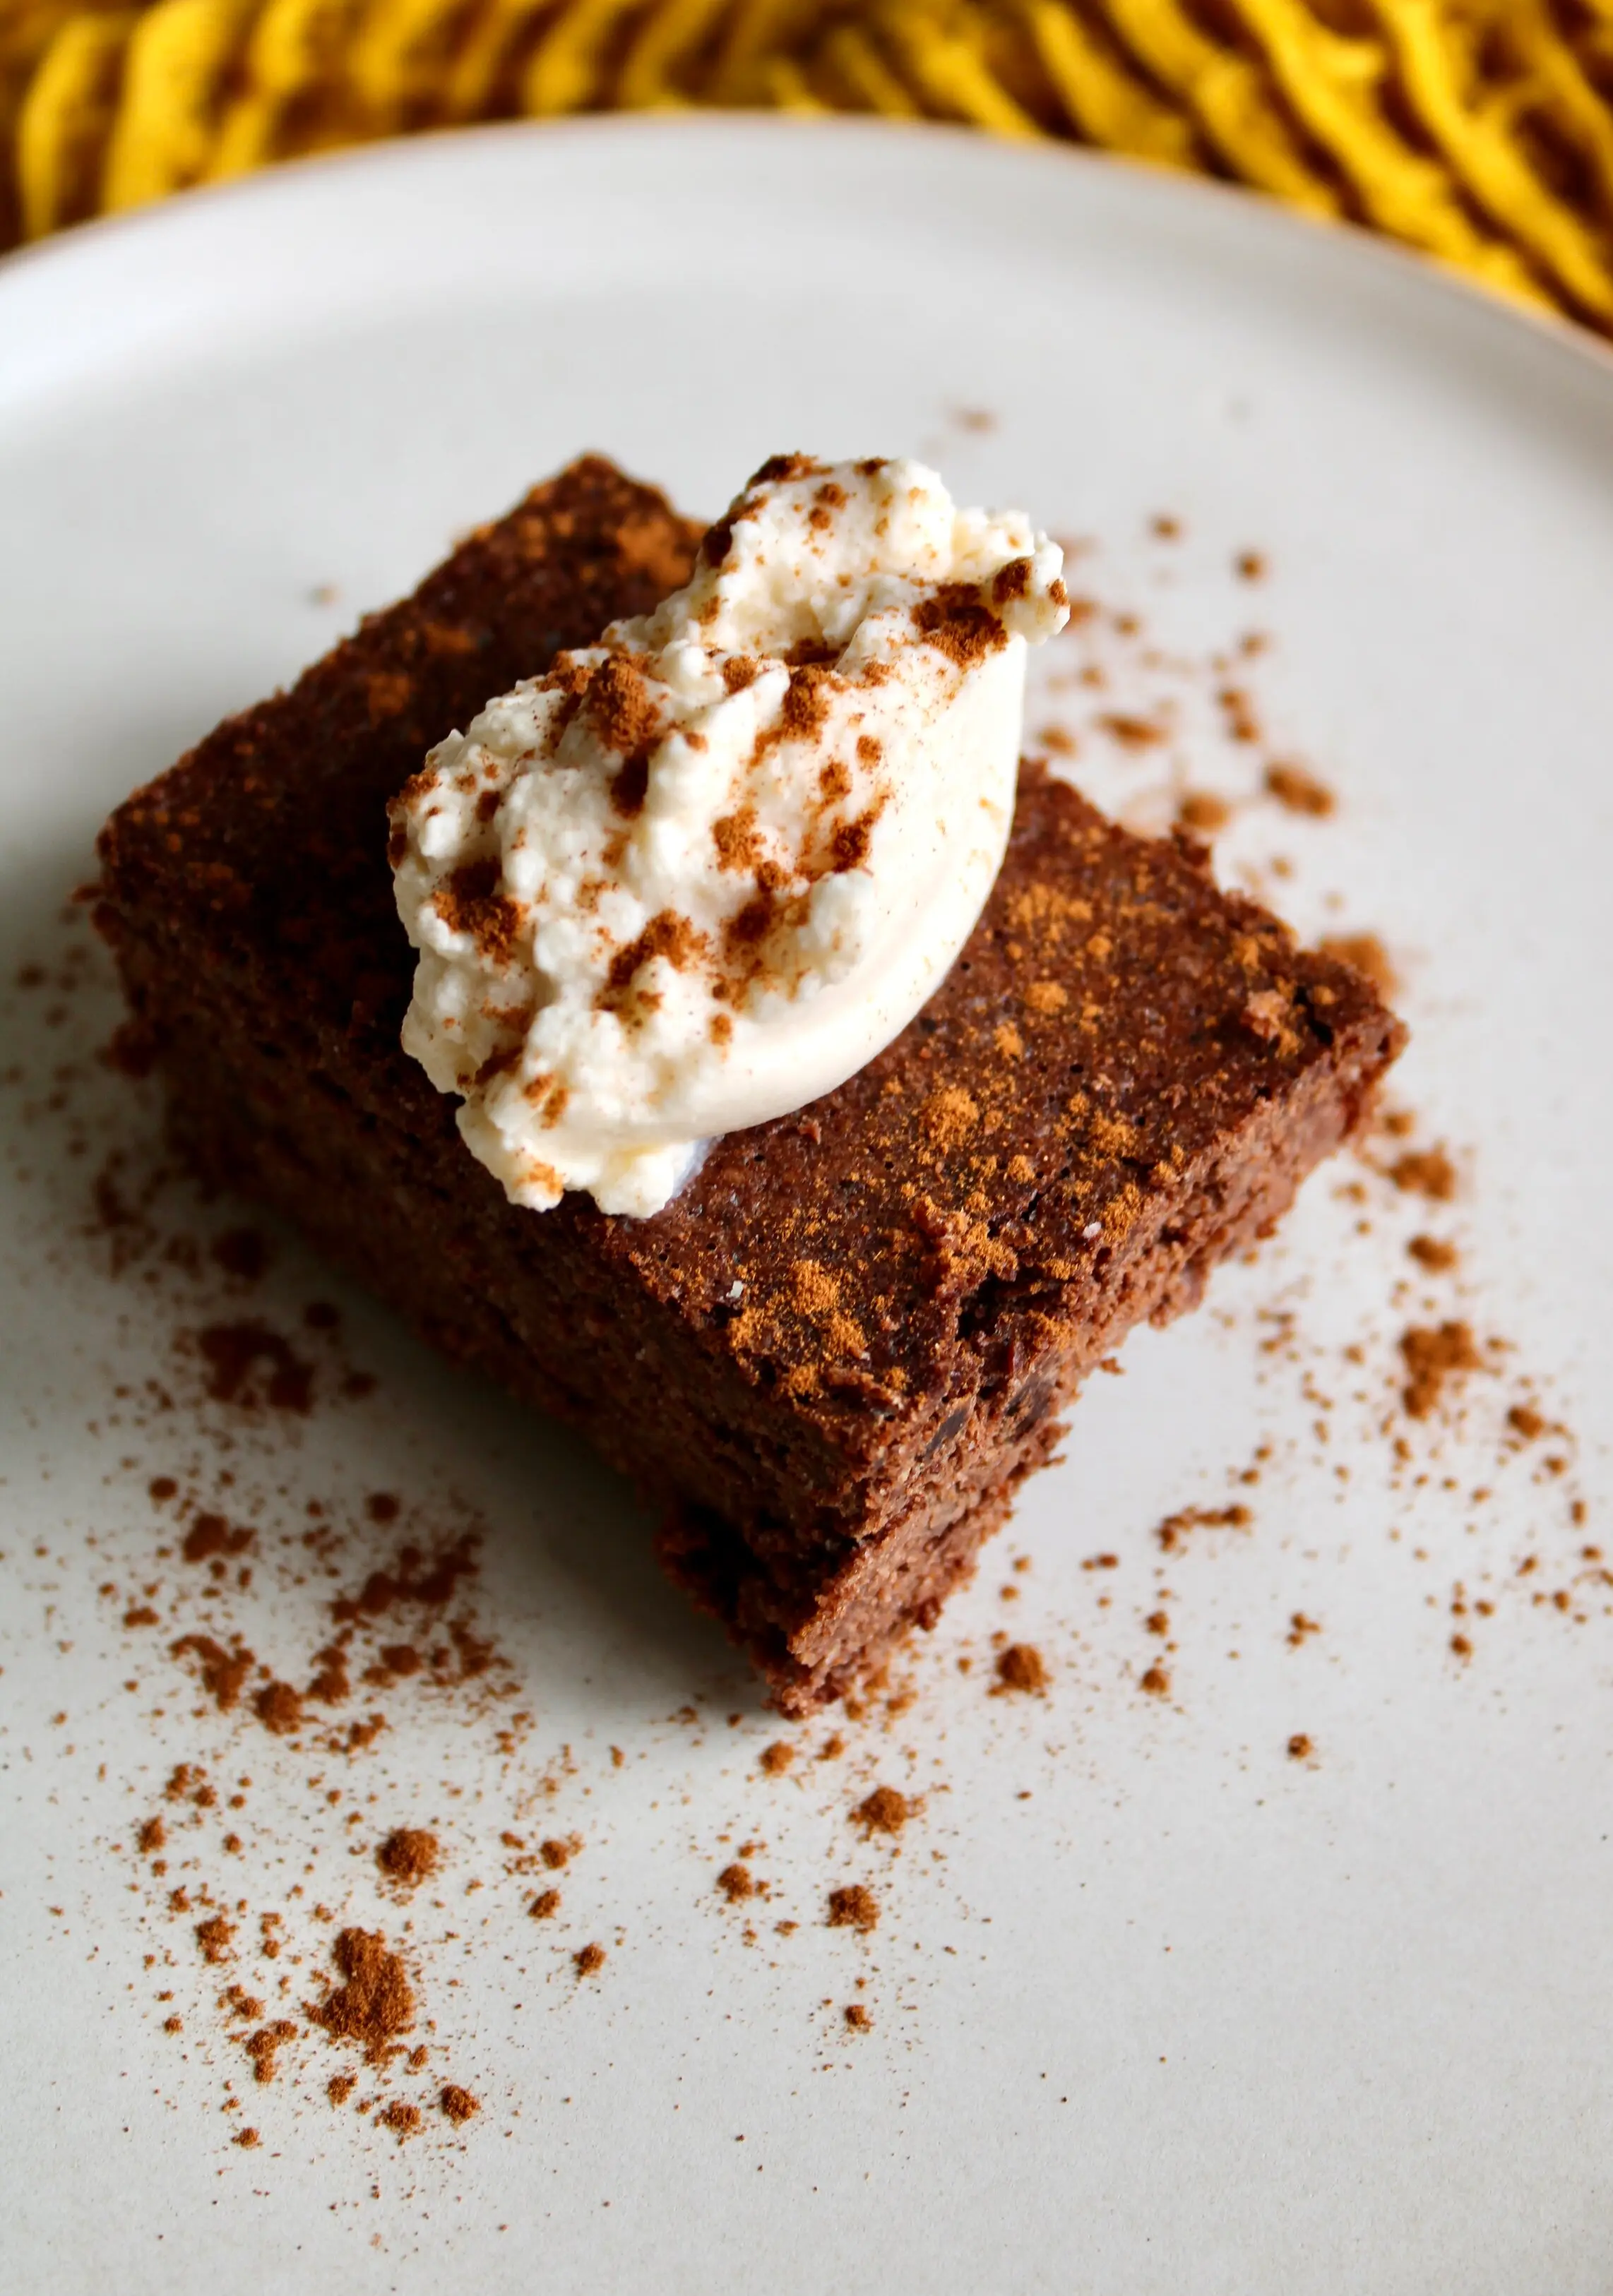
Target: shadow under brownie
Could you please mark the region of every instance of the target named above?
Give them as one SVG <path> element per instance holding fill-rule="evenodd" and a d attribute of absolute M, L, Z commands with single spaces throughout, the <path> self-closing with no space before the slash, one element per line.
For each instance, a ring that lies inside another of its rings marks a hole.
<path fill-rule="evenodd" d="M 1035 764 L 1024 766 L 1010 847 L 985 912 L 944 984 L 905 1032 L 845 1085 L 797 1114 L 718 1141 L 685 1191 L 649 1221 L 607 1218 L 578 1194 L 547 1213 L 515 1208 L 458 1138 L 453 1111 L 398 1043 L 416 963 L 392 902 L 385 806 L 434 743 L 496 694 L 685 580 L 700 536 L 659 495 L 590 457 L 469 538 L 412 598 L 369 620 L 290 691 L 228 722 L 115 815 L 102 835 L 102 924 L 117 951 L 131 1007 L 130 1046 L 161 1067 L 175 1137 L 206 1176 L 270 1201 L 442 1349 L 582 1430 L 662 1513 L 662 1560 L 753 1655 L 782 1710 L 799 1712 L 853 1685 L 916 1624 L 928 1625 L 1062 1431 L 1058 1412 L 1129 1328 L 1195 1305 L 1211 1267 L 1270 1228 L 1307 1170 L 1358 1125 L 1403 1032 L 1359 973 L 1296 946 L 1267 912 L 1214 887 L 1199 848 L 1129 836 Z"/>

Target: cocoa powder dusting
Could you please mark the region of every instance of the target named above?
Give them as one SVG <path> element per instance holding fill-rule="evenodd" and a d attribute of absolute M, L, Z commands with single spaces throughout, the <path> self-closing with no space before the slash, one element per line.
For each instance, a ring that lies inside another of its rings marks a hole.
<path fill-rule="evenodd" d="M 838 1886 L 828 1893 L 827 1925 L 836 1928 L 850 1927 L 865 1933 L 869 1932 L 877 1925 L 879 1915 L 878 1902 L 872 1890 L 861 1884 Z"/>
<path fill-rule="evenodd" d="M 1392 1001 L 1401 986 L 1395 965 L 1382 940 L 1375 934 L 1364 932 L 1343 935 L 1324 936 L 1318 944 L 1323 954 L 1352 966 L 1369 979 L 1383 998 Z"/>
<path fill-rule="evenodd" d="M 276 2075 L 278 2052 L 285 2044 L 297 2038 L 299 2028 L 288 2019 L 280 2019 L 260 2027 L 248 2037 L 244 2044 L 247 2054 L 252 2062 L 255 2081 L 263 2084 L 272 2081 Z"/>
<path fill-rule="evenodd" d="M 1337 800 L 1332 791 L 1306 769 L 1292 762 L 1274 762 L 1266 768 L 1263 786 L 1287 810 L 1315 817 L 1326 817 L 1335 810 Z"/>
<path fill-rule="evenodd" d="M 1436 1274 L 1447 1273 L 1457 1265 L 1459 1256 L 1456 1247 L 1450 1242 L 1419 1234 L 1409 1240 L 1406 1248 L 1408 1255 L 1428 1273 Z"/>
<path fill-rule="evenodd" d="M 1027 1644 L 1013 1644 L 1000 1652 L 996 1661 L 996 1680 L 992 1687 L 991 1695 L 1018 1694 L 1041 1695 L 1046 1693 L 1050 1678 L 1049 1670 L 1039 1649 Z"/>
<path fill-rule="evenodd" d="M 1468 1323 L 1452 1319 L 1434 1327 L 1409 1327 L 1400 1335 L 1399 1345 L 1408 1375 L 1401 1394 L 1404 1409 L 1412 1419 L 1426 1419 L 1438 1408 L 1448 1381 L 1483 1367 L 1483 1361 Z"/>
<path fill-rule="evenodd" d="M 260 1321 L 248 1321 L 207 1324 L 195 1334 L 195 1343 L 206 1366 L 206 1393 L 215 1401 L 253 1407 L 265 1405 L 273 1409 L 305 1416 L 311 1407 L 313 1367 L 295 1353 L 285 1337 Z"/>
<path fill-rule="evenodd" d="M 333 1944 L 333 1958 L 343 1981 L 330 1991 L 323 2002 L 309 2007 L 308 2015 L 333 2039 L 358 2044 L 371 2063 L 384 2063 L 399 2045 L 399 2037 L 414 2025 L 416 2005 L 414 1991 L 400 1957 L 388 1948 L 383 1934 L 354 1928 L 342 1929 Z"/>
<path fill-rule="evenodd" d="M 899 1790 L 886 1786 L 879 1786 L 873 1790 L 852 1813 L 852 1820 L 871 1836 L 876 1833 L 897 1834 L 915 1813 L 916 1806 Z"/>
<path fill-rule="evenodd" d="M 301 1697 L 292 1685 L 279 1680 L 272 1680 L 255 1693 L 252 1703 L 255 1713 L 265 1727 L 276 1735 L 292 1735 L 300 1729 L 304 1720 Z"/>
<path fill-rule="evenodd" d="M 427 1831 L 402 1827 L 391 1833 L 376 1849 L 376 1860 L 383 1873 L 391 1881 L 410 1888 L 436 1874 L 440 1863 L 440 1848 L 437 1836 Z"/>
<path fill-rule="evenodd" d="M 1387 1176 L 1398 1190 L 1439 1202 L 1448 1201 L 1455 1196 L 1457 1182 L 1456 1169 L 1442 1145 L 1429 1151 L 1406 1151 L 1389 1167 Z"/>

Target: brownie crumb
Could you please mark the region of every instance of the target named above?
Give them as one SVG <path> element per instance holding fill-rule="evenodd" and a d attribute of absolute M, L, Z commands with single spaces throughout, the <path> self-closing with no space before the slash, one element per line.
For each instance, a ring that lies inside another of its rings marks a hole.
<path fill-rule="evenodd" d="M 1016 1693 L 1044 1694 L 1050 1680 L 1049 1670 L 1039 1650 L 1032 1644 L 1014 1644 L 1003 1650 L 996 1659 L 996 1679 L 990 1693 L 993 1696 Z"/>
<path fill-rule="evenodd" d="M 873 1892 L 863 1884 L 839 1886 L 829 1893 L 827 1921 L 828 1926 L 854 1928 L 865 1933 L 871 1931 L 877 1924 L 879 1915 L 878 1902 Z"/>

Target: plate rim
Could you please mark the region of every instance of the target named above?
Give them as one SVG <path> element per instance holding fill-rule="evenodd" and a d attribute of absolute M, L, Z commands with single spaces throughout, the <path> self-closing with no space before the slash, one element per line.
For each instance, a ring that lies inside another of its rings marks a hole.
<path fill-rule="evenodd" d="M 1581 378 L 1594 376 L 1613 394 L 1613 344 L 1556 309 L 1511 299 L 1442 260 L 1349 220 L 1309 215 L 1250 186 L 1056 138 L 1010 139 L 965 124 L 925 119 L 901 120 L 855 112 L 803 115 L 764 111 L 692 108 L 665 114 L 623 111 L 490 121 L 391 136 L 294 157 L 225 181 L 192 185 L 133 209 L 94 217 L 0 254 L 0 316 L 40 274 L 115 262 L 119 250 L 167 236 L 177 241 L 231 209 L 263 210 L 292 204 L 327 185 L 332 196 L 345 178 L 432 174 L 491 150 L 669 142 L 753 148 L 760 138 L 819 147 L 841 142 L 905 153 L 916 138 L 951 150 L 963 165 L 1041 174 L 1065 168 L 1075 178 L 1123 183 L 1124 198 L 1178 211 L 1217 208 L 1228 229 L 1245 237 L 1308 247 L 1315 257 L 1416 300 L 1441 300 L 1515 348 L 1532 342 L 1548 357 L 1564 355 Z M 9 365 L 0 339 L 0 382 Z"/>

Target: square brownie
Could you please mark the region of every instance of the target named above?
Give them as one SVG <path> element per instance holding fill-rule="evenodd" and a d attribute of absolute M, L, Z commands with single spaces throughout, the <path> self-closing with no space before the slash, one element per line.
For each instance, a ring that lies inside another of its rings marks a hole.
<path fill-rule="evenodd" d="M 174 1136 L 204 1175 L 270 1202 L 438 1346 L 583 1431 L 661 1512 L 663 1563 L 755 1658 L 781 1710 L 799 1713 L 858 1683 L 967 1575 L 1024 1477 L 1050 1456 L 1080 1381 L 1140 1321 L 1164 1322 L 1197 1302 L 1212 1266 L 1270 1229 L 1308 1169 L 1358 1126 L 1404 1033 L 1360 973 L 1297 946 L 1269 913 L 1214 886 L 1200 848 L 1130 836 L 1034 763 L 1023 767 L 1011 844 L 986 909 L 944 984 L 909 1028 L 860 1072 L 809 1109 L 717 1142 L 684 1192 L 653 1219 L 610 1218 L 580 1194 L 547 1212 L 515 1208 L 461 1142 L 453 1108 L 399 1046 L 416 962 L 392 903 L 385 806 L 436 742 L 496 694 L 685 580 L 700 534 L 655 492 L 588 457 L 470 537 L 409 599 L 374 617 L 286 692 L 232 719 L 116 813 L 103 832 L 101 923 L 119 955 L 136 1041 L 162 1070 Z"/>

